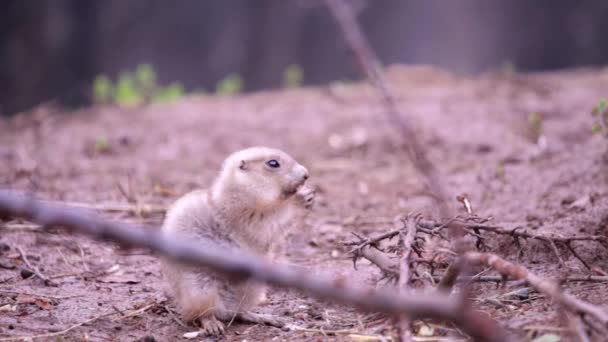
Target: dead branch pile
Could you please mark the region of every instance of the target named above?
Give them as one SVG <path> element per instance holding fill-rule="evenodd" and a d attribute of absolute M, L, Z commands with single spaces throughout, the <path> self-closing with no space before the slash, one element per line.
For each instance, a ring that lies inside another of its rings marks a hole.
<path fill-rule="evenodd" d="M 348 248 L 355 268 L 359 259 L 366 259 L 378 268 L 389 283 L 397 283 L 399 289 L 409 289 L 416 286 L 429 289 L 435 289 L 439 293 L 447 294 L 452 293 L 457 284 L 471 284 L 477 282 L 493 282 L 503 286 L 504 292 L 512 293 L 529 287 L 543 296 L 550 298 L 563 317 L 568 317 L 568 325 L 571 329 L 572 335 L 581 340 L 589 340 L 589 336 L 599 338 L 608 332 L 608 312 L 603 308 L 578 299 L 561 287 L 560 283 L 608 281 L 608 277 L 593 275 L 569 275 L 556 280 L 548 279 L 538 276 L 523 266 L 506 260 L 492 253 L 471 251 L 459 255 L 448 248 L 431 249 L 427 246 L 434 240 L 445 240 L 444 232 L 446 224 L 422 219 L 418 216 L 407 216 L 403 221 L 402 227 L 375 236 L 367 237 L 354 233 L 356 240 L 341 243 Z M 484 249 L 488 246 L 484 242 L 490 234 L 509 235 L 519 243 L 519 240 L 537 240 L 543 242 L 555 252 L 563 265 L 563 258 L 555 246 L 561 244 L 567 247 L 574 241 L 593 241 L 604 245 L 607 237 L 599 236 L 556 236 L 530 233 L 522 227 L 508 228 L 496 225 L 488 225 L 487 221 L 475 217 L 451 219 L 462 225 L 470 239 L 478 240 L 478 249 Z M 478 274 L 473 276 L 461 274 L 465 264 L 485 267 L 497 275 Z M 589 267 L 573 248 L 569 246 L 568 251 L 585 266 Z M 495 297 L 489 302 L 500 307 L 507 307 L 500 299 Z M 466 293 L 470 290 L 463 285 L 460 293 Z"/>

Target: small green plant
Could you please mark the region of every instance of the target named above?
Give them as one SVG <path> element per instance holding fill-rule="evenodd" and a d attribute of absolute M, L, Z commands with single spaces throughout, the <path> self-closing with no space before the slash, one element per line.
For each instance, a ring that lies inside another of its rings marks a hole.
<path fill-rule="evenodd" d="M 302 68 L 298 65 L 293 64 L 295 65 L 291 65 L 285 69 L 283 77 L 283 81 L 284 87 L 289 88 L 296 88 L 302 86 L 303 76 L 303 72 Z"/>
<path fill-rule="evenodd" d="M 602 134 L 608 140 L 608 101 L 606 98 L 602 98 L 593 109 L 591 113 L 595 121 L 592 125 L 591 129 L 594 134 Z"/>
<path fill-rule="evenodd" d="M 177 100 L 183 96 L 184 90 L 181 84 L 174 82 L 159 91 L 154 98 L 154 102 L 171 102 Z"/>
<path fill-rule="evenodd" d="M 134 72 L 128 71 L 121 72 L 115 85 L 106 75 L 100 75 L 96 77 L 93 83 L 93 98 L 96 103 L 112 103 L 126 107 L 136 106 L 151 102 L 157 103 L 173 101 L 182 97 L 184 93 L 182 85 L 176 82 L 172 83 L 168 86 L 164 87 L 157 83 L 157 76 L 152 66 L 144 63 L 137 66 Z"/>
<path fill-rule="evenodd" d="M 129 72 L 124 72 L 120 74 L 119 79 L 115 87 L 114 94 L 114 102 L 119 105 L 128 107 L 142 104 L 144 100 L 143 90 L 138 88 L 133 75 Z"/>
<path fill-rule="evenodd" d="M 231 74 L 219 82 L 216 87 L 216 93 L 219 95 L 229 95 L 238 94 L 242 90 L 243 82 L 241 77 L 237 74 Z"/>
<path fill-rule="evenodd" d="M 109 78 L 104 75 L 98 75 L 94 81 L 93 88 L 93 93 L 94 101 L 98 103 L 104 103 L 109 101 L 112 96 L 112 84 Z"/>
<path fill-rule="evenodd" d="M 529 132 L 530 132 L 531 139 L 536 143 L 538 143 L 540 137 L 542 136 L 543 132 L 543 118 L 541 114 L 537 112 L 533 112 L 528 115 Z"/>
<path fill-rule="evenodd" d="M 137 66 L 134 76 L 135 82 L 142 91 L 147 95 L 152 95 L 158 86 L 156 73 L 153 68 L 150 64 L 141 64 Z"/>
<path fill-rule="evenodd" d="M 517 72 L 517 66 L 514 62 L 510 60 L 505 60 L 500 67 L 500 69 L 504 75 L 515 75 Z"/>
<path fill-rule="evenodd" d="M 103 153 L 108 152 L 110 148 L 109 141 L 107 137 L 103 135 L 101 135 L 96 137 L 94 147 L 95 152 L 99 153 Z"/>

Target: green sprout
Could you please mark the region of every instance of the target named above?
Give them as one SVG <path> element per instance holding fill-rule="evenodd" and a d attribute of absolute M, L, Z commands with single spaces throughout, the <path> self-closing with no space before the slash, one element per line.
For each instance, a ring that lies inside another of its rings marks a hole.
<path fill-rule="evenodd" d="M 175 82 L 164 88 L 159 90 L 154 97 L 154 102 L 172 102 L 179 99 L 183 96 L 184 92 L 183 86 L 179 83 Z"/>
<path fill-rule="evenodd" d="M 533 112 L 528 115 L 528 121 L 529 127 L 532 137 L 535 142 L 537 142 L 540 137 L 542 136 L 543 130 L 543 118 L 541 114 L 537 112 Z"/>
<path fill-rule="evenodd" d="M 591 115 L 596 118 L 594 123 L 592 125 L 591 130 L 593 134 L 597 134 L 604 133 L 604 135 L 608 140 L 608 100 L 605 98 L 603 98 L 598 101 L 597 105 L 592 109 Z"/>
<path fill-rule="evenodd" d="M 95 78 L 93 85 L 93 97 L 95 102 L 100 103 L 105 103 L 109 101 L 112 96 L 113 89 L 112 84 L 110 80 L 106 75 L 100 75 Z"/>
<path fill-rule="evenodd" d="M 242 89 L 243 83 L 242 78 L 237 74 L 230 74 L 225 78 L 218 83 L 216 89 L 216 93 L 219 95 L 231 95 L 239 93 Z"/>
<path fill-rule="evenodd" d="M 124 72 L 120 74 L 118 82 L 116 86 L 115 96 L 114 100 L 118 105 L 127 107 L 139 105 L 143 103 L 143 95 L 137 87 L 133 75 L 129 72 Z"/>
<path fill-rule="evenodd" d="M 107 137 L 102 135 L 96 138 L 94 148 L 96 152 L 101 153 L 108 152 L 109 150 L 109 142 Z"/>
<path fill-rule="evenodd" d="M 284 72 L 283 79 L 284 86 L 288 88 L 296 88 L 302 85 L 303 77 L 303 72 L 302 68 L 298 65 L 293 64 L 286 68 Z"/>
<path fill-rule="evenodd" d="M 147 95 L 151 95 L 156 90 L 157 86 L 157 77 L 155 72 L 150 64 L 141 64 L 137 66 L 135 73 L 135 80 L 137 85 L 140 89 L 142 91 Z"/>

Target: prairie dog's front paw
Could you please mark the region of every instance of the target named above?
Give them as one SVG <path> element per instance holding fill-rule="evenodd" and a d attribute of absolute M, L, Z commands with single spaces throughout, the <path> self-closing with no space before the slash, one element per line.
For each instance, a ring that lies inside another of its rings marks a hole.
<path fill-rule="evenodd" d="M 307 184 L 305 184 L 297 191 L 296 196 L 298 200 L 305 208 L 310 209 L 314 203 L 315 193 L 315 189 Z"/>
<path fill-rule="evenodd" d="M 225 334 L 225 328 L 224 323 L 220 322 L 213 314 L 209 316 L 205 317 L 199 319 L 201 330 L 205 335 L 210 336 L 219 336 Z"/>

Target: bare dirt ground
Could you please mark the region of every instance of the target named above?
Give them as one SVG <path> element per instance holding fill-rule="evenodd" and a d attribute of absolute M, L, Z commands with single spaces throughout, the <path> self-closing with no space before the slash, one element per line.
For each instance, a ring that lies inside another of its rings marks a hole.
<path fill-rule="evenodd" d="M 112 219 L 144 224 L 155 230 L 162 221 L 162 213 L 150 209 L 162 208 L 187 191 L 210 184 L 226 154 L 251 145 L 267 145 L 285 149 L 310 169 L 312 184 L 319 188 L 315 207 L 295 222 L 285 261 L 322 273 L 347 275 L 354 283 L 375 286 L 381 273 L 364 261 L 356 271 L 340 241 L 352 239 L 351 231 L 369 235 L 392 228 L 394 220 L 412 211 L 431 215 L 429 199 L 402 150 L 395 143 L 393 128 L 385 120 L 375 91 L 365 84 L 335 84 L 326 87 L 266 92 L 234 97 L 191 97 L 172 104 L 133 109 L 97 107 L 74 113 L 59 113 L 46 109 L 0 122 L 0 187 L 35 192 L 41 198 L 72 202 L 96 208 Z M 471 78 L 423 67 L 411 68 L 393 67 L 387 76 L 398 97 L 401 108 L 417 123 L 419 135 L 442 174 L 454 208 L 463 211 L 455 196 L 467 193 L 476 214 L 510 226 L 518 224 L 532 231 L 562 234 L 608 234 L 608 166 L 602 157 L 608 149 L 608 141 L 591 133 L 591 108 L 608 93 L 608 69 L 590 69 L 527 75 L 494 74 Z M 62 335 L 67 340 L 109 340 L 134 341 L 151 335 L 158 341 L 183 340 L 183 334 L 197 329 L 180 325 L 165 299 L 158 260 L 146 250 L 127 250 L 59 230 L 49 233 L 27 223 L 16 220 L 0 223 L 0 338 L 30 336 L 59 331 L 92 319 Z M 273 327 L 232 324 L 224 340 L 237 341 L 352 339 L 348 335 L 326 336 L 320 330 L 348 330 L 358 333 L 371 333 L 378 317 L 333 304 L 326 304 L 298 292 L 273 289 L 268 304 L 259 309 L 312 331 L 283 331 Z M 510 237 L 488 235 L 492 251 L 548 277 L 593 274 L 565 249 L 559 249 L 567 267 L 560 267 L 552 250 L 541 243 L 523 242 L 520 249 Z M 558 313 L 548 299 L 540 297 L 500 308 L 479 300 L 478 306 L 522 338 L 550 331 L 564 335 Z M 600 305 L 608 305 L 606 283 L 569 283 L 566 288 L 578 298 Z M 608 251 L 596 242 L 579 242 L 574 246 L 584 260 L 593 267 L 608 272 Z M 541 153 L 530 132 L 529 113 L 540 113 L 547 148 Z M 23 274 L 20 248 L 32 264 L 54 280 L 57 286 L 46 286 L 40 279 Z M 498 290 L 490 285 L 476 285 L 480 297 Z"/>

